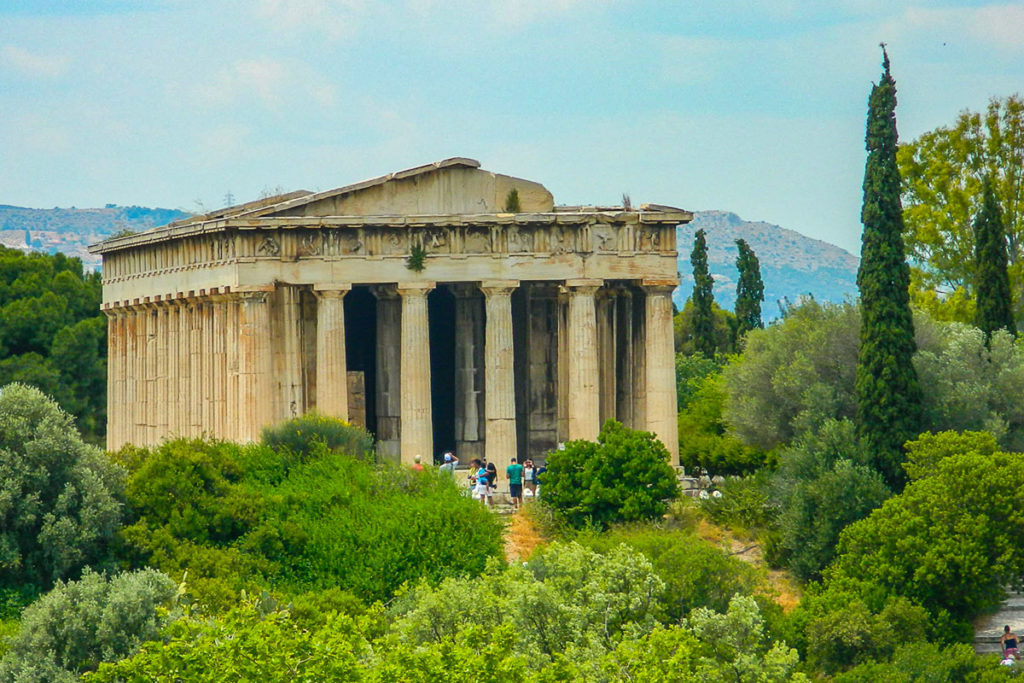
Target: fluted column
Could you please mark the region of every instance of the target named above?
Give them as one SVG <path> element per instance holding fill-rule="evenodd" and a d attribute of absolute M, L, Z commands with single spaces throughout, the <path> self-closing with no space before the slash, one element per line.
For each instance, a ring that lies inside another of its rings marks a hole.
<path fill-rule="evenodd" d="M 178 314 L 177 318 L 178 326 L 178 378 L 177 395 L 178 413 L 176 434 L 182 437 L 187 437 L 191 432 L 191 363 L 189 303 L 184 299 L 180 299 L 177 303 Z"/>
<path fill-rule="evenodd" d="M 427 463 L 433 460 L 433 437 L 431 393 L 429 326 L 427 303 L 427 295 L 435 285 L 431 283 L 399 283 L 398 290 L 402 300 L 401 316 L 401 461 L 411 465 L 416 455 L 420 455 Z"/>
<path fill-rule="evenodd" d="M 216 436 L 215 397 L 215 387 L 216 375 L 215 364 L 213 310 L 214 306 L 212 299 L 204 297 L 199 308 L 201 321 L 201 334 L 200 357 L 202 365 L 202 380 L 199 386 L 202 388 L 202 425 L 201 434 L 205 437 Z"/>
<path fill-rule="evenodd" d="M 190 412 L 189 436 L 196 437 L 202 435 L 204 422 L 203 407 L 204 365 L 202 359 L 202 307 L 199 301 L 193 299 L 188 305 L 189 330 L 190 390 L 189 394 Z"/>
<path fill-rule="evenodd" d="M 569 290 L 568 332 L 568 372 L 569 376 L 568 401 L 569 440 L 582 439 L 595 440 L 600 429 L 599 375 L 595 301 L 594 296 L 603 281 L 599 280 L 569 280 L 566 284 Z"/>
<path fill-rule="evenodd" d="M 616 313 L 614 291 L 603 287 L 598 293 L 596 301 L 599 360 L 599 374 L 600 386 L 599 391 L 600 411 L 600 420 L 602 424 L 609 419 L 616 419 L 616 382 L 615 325 Z"/>
<path fill-rule="evenodd" d="M 239 337 L 238 317 L 239 313 L 239 304 L 237 296 L 229 295 L 225 300 L 226 314 L 226 336 L 228 341 L 226 347 L 227 379 L 226 378 L 227 391 L 225 411 L 225 437 L 232 440 L 239 441 L 239 407 L 239 346 L 237 341 Z"/>
<path fill-rule="evenodd" d="M 647 429 L 656 434 L 670 452 L 672 464 L 678 463 L 678 434 L 676 414 L 677 405 L 673 341 L 673 330 L 671 294 L 677 282 L 670 280 L 644 280 L 643 284 L 646 295 L 646 333 Z"/>
<path fill-rule="evenodd" d="M 395 461 L 400 460 L 401 407 L 401 301 L 394 285 L 376 285 L 370 289 L 376 298 L 376 335 L 377 345 L 375 358 L 376 368 L 375 398 L 377 423 L 377 446 L 379 457 Z"/>
<path fill-rule="evenodd" d="M 134 423 L 132 444 L 140 446 L 147 445 L 147 388 L 148 316 L 148 311 L 146 305 L 138 305 L 134 307 L 135 315 L 135 373 L 134 380 L 135 386 Z"/>
<path fill-rule="evenodd" d="M 179 319 L 180 306 L 177 300 L 170 300 L 165 303 L 167 310 L 167 333 L 166 356 L 167 360 L 166 389 L 167 400 L 165 408 L 167 415 L 167 438 L 180 436 L 179 419 Z"/>
<path fill-rule="evenodd" d="M 290 285 L 280 285 L 277 292 L 280 316 L 280 337 L 275 349 L 277 361 L 275 369 L 275 378 L 277 382 L 277 402 L 276 421 L 286 421 L 304 413 L 302 393 L 301 316 L 300 291 L 298 287 Z"/>
<path fill-rule="evenodd" d="M 484 363 L 484 304 L 480 291 L 470 283 L 460 283 L 449 286 L 455 298 L 455 324 L 453 332 L 455 339 L 455 371 L 454 384 L 456 453 L 462 462 L 468 462 L 472 459 L 484 457 L 483 440 L 484 388 L 482 378 L 482 371 Z"/>
<path fill-rule="evenodd" d="M 156 335 L 155 344 L 157 357 L 156 370 L 156 396 L 154 409 L 155 413 L 155 437 L 153 443 L 157 443 L 168 438 L 169 434 L 168 360 L 169 314 L 169 303 L 164 301 L 156 304 L 154 310 L 154 318 L 156 322 Z"/>
<path fill-rule="evenodd" d="M 563 442 L 569 439 L 569 362 L 568 358 L 569 350 L 568 302 L 569 298 L 569 289 L 560 286 L 557 301 L 557 335 L 556 386 L 557 442 Z"/>
<path fill-rule="evenodd" d="M 625 287 L 618 290 L 616 295 L 616 419 L 628 427 L 634 429 L 638 427 L 634 420 L 633 378 L 635 369 L 633 359 L 633 297 L 630 289 Z"/>
<path fill-rule="evenodd" d="M 265 291 L 241 292 L 238 316 L 238 417 L 239 421 L 238 438 L 242 441 L 255 441 L 259 439 L 262 428 L 271 422 L 273 406 L 271 387 L 272 358 L 270 340 L 271 332 L 269 306 L 269 293 Z"/>
<path fill-rule="evenodd" d="M 351 289 L 351 285 L 340 285 L 335 289 L 317 289 L 315 293 L 317 297 L 316 400 L 317 410 L 322 414 L 348 420 L 348 397 L 344 302 L 343 296 Z"/>
<path fill-rule="evenodd" d="M 226 296 L 218 295 L 211 298 L 211 321 L 213 346 L 206 351 L 212 355 L 213 369 L 211 380 L 212 388 L 211 402 L 212 406 L 212 423 L 211 432 L 218 440 L 232 437 L 226 432 L 227 363 Z"/>
<path fill-rule="evenodd" d="M 485 456 L 488 462 L 493 462 L 501 473 L 517 454 L 516 412 L 514 374 L 514 351 L 511 300 L 511 295 L 518 285 L 518 281 L 484 281 L 480 287 L 486 298 L 485 365 Z M 506 484 L 505 479 L 498 479 Z"/>
<path fill-rule="evenodd" d="M 123 368 L 123 374 L 125 379 L 123 392 L 124 402 L 119 414 L 120 418 L 120 445 L 127 443 L 136 443 L 134 425 L 136 405 L 137 405 L 136 359 L 138 355 L 136 330 L 137 324 L 136 309 L 127 306 L 124 310 L 124 328 L 125 360 Z"/>
<path fill-rule="evenodd" d="M 633 291 L 632 301 L 633 305 L 632 343 L 634 368 L 633 372 L 633 424 L 635 429 L 647 429 L 647 417 L 646 334 L 646 296 L 642 288 L 638 288 Z"/>
<path fill-rule="evenodd" d="M 108 335 L 107 390 L 107 415 L 106 444 L 107 450 L 113 451 L 119 447 L 116 432 L 119 422 L 117 413 L 121 404 L 121 400 L 118 394 L 118 374 L 122 361 L 121 357 L 123 342 L 120 336 L 120 312 L 115 310 L 104 310 L 107 317 Z"/>

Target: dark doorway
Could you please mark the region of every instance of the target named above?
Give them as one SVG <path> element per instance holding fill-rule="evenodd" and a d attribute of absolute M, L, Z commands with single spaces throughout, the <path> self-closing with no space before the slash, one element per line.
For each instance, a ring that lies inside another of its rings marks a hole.
<path fill-rule="evenodd" d="M 438 287 L 428 294 L 429 337 L 430 347 L 431 392 L 434 457 L 448 450 L 455 451 L 455 299 L 446 287 Z"/>
<path fill-rule="evenodd" d="M 361 371 L 364 376 L 364 388 L 366 429 L 373 434 L 377 434 L 376 395 L 376 340 L 377 332 L 376 298 L 367 286 L 355 286 L 344 298 L 346 355 L 347 369 L 351 371 Z"/>

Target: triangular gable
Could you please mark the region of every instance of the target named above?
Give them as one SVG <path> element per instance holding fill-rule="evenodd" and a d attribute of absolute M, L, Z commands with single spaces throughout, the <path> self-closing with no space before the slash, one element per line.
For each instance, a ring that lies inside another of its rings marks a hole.
<path fill-rule="evenodd" d="M 236 213 L 230 217 L 245 218 L 303 216 L 434 215 L 497 213 L 505 212 L 508 195 L 514 189 L 518 192 L 520 212 L 548 212 L 553 210 L 553 196 L 539 183 L 482 170 L 478 161 L 459 156 L 423 166 L 419 166 L 358 183 L 322 192 L 291 198 L 282 202 Z"/>

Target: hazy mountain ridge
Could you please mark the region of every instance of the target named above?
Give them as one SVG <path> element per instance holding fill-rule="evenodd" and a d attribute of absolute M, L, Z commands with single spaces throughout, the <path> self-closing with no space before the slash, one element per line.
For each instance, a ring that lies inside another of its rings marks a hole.
<path fill-rule="evenodd" d="M 734 307 L 738 274 L 735 265 L 737 254 L 735 239 L 745 239 L 759 258 L 766 299 L 762 305 L 763 319 L 767 322 L 781 315 L 778 302 L 784 299 L 794 302 L 802 296 L 811 295 L 819 301 L 839 302 L 856 297 L 856 275 L 859 259 L 845 250 L 823 241 L 806 237 L 794 231 L 760 221 L 745 221 L 734 213 L 720 211 L 696 212 L 692 223 L 677 228 L 677 244 L 681 284 L 674 294 L 674 300 L 681 309 L 692 292 L 693 282 L 690 255 L 696 230 L 705 229 L 709 268 L 714 281 L 714 299 L 723 308 L 731 311 Z"/>
<path fill-rule="evenodd" d="M 52 253 L 59 251 L 68 255 L 79 257 L 87 267 L 98 268 L 101 260 L 87 252 L 88 245 L 101 241 L 122 230 L 142 231 L 188 216 L 187 212 L 175 209 L 151 208 L 108 204 L 102 208 L 71 208 L 36 209 L 0 204 L 0 244 L 7 247 L 25 250 L 34 250 Z"/>

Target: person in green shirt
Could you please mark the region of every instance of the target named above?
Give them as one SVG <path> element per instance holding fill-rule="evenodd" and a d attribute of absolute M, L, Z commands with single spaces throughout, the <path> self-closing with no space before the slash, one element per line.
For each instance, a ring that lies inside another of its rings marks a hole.
<path fill-rule="evenodd" d="M 509 479 L 510 491 L 510 495 L 512 499 L 513 511 L 517 511 L 522 506 L 522 497 L 523 477 L 524 467 L 517 462 L 516 458 L 512 458 L 511 463 L 506 469 L 506 473 Z"/>

